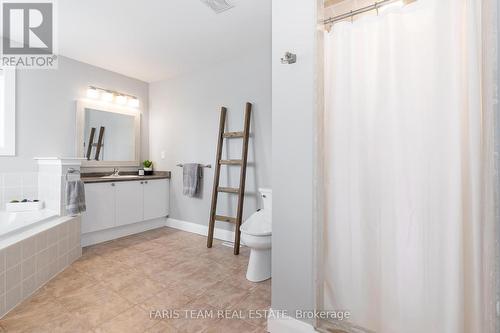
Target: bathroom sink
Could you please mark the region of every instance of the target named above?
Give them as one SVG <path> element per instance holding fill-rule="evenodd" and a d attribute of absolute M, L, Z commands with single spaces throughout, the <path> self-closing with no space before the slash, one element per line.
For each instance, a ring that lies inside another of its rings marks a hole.
<path fill-rule="evenodd" d="M 139 177 L 136 175 L 111 175 L 107 176 L 103 176 L 99 178 L 106 179 L 119 179 L 134 178 Z"/>

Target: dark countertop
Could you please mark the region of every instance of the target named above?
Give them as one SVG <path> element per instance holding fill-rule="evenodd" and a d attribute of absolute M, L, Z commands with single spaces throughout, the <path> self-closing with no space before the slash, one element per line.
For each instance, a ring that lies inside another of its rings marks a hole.
<path fill-rule="evenodd" d="M 85 183 L 100 183 L 113 182 L 136 181 L 141 181 L 160 179 L 170 179 L 172 174 L 168 171 L 154 171 L 153 175 L 143 176 L 138 176 L 136 172 L 121 172 L 120 175 L 133 175 L 136 177 L 112 178 L 101 178 L 104 176 L 109 176 L 111 173 L 81 173 L 81 180 Z"/>

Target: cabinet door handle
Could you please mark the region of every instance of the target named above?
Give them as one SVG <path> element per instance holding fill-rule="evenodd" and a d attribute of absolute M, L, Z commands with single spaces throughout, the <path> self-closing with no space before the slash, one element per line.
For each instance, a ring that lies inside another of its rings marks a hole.
<path fill-rule="evenodd" d="M 148 184 L 148 181 L 145 181 L 145 184 Z"/>
<path fill-rule="evenodd" d="M 116 185 L 114 183 L 110 183 L 112 184 L 110 185 L 114 187 Z"/>
<path fill-rule="evenodd" d="M 143 180 L 142 182 L 141 180 L 140 184 L 144 184 Z"/>

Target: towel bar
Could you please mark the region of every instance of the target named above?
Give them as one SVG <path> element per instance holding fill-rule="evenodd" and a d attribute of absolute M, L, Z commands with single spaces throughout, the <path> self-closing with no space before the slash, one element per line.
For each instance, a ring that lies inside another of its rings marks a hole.
<path fill-rule="evenodd" d="M 212 168 L 212 165 L 211 164 L 203 165 L 200 164 L 201 167 L 206 168 Z M 178 167 L 182 167 L 185 165 L 183 164 L 177 164 Z"/>
<path fill-rule="evenodd" d="M 72 168 L 69 168 L 67 171 L 66 176 L 65 174 L 66 182 L 68 181 L 68 175 L 71 174 L 80 174 L 80 171 Z"/>

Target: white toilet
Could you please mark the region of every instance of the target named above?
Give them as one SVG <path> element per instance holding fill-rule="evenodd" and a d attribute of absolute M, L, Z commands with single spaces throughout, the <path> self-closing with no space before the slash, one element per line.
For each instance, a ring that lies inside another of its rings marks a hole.
<path fill-rule="evenodd" d="M 241 239 L 244 244 L 251 249 L 248 267 L 246 277 L 249 281 L 258 282 L 266 280 L 271 277 L 271 262 L 272 208 L 272 189 L 259 189 L 264 205 L 264 209 L 257 211 L 246 220 L 240 227 L 241 235 Z"/>

